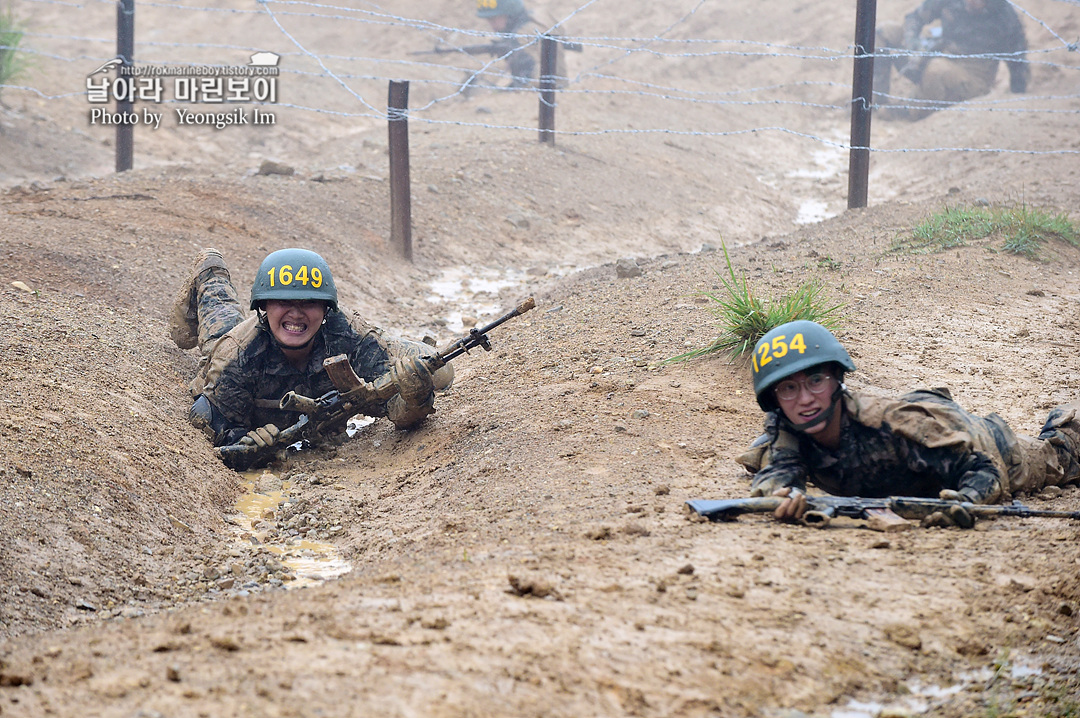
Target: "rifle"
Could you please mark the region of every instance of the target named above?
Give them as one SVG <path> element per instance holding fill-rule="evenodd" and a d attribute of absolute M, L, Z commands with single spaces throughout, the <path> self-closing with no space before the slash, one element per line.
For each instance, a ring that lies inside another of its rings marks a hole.
<path fill-rule="evenodd" d="M 226 465 L 238 470 L 244 470 L 277 453 L 279 449 L 301 441 L 312 444 L 325 437 L 339 434 L 346 429 L 349 419 L 374 404 L 385 401 L 399 392 L 393 372 L 388 371 L 370 383 L 358 377 L 344 353 L 324 359 L 323 366 L 335 388 L 320 397 L 312 398 L 290 391 L 280 400 L 279 407 L 285 410 L 297 411 L 302 414 L 298 421 L 280 432 L 273 445 L 268 447 L 239 444 L 218 447 L 218 453 Z M 482 328 L 472 328 L 468 335 L 458 339 L 436 354 L 418 357 L 430 372 L 434 372 L 462 354 L 478 346 L 488 352 L 492 349 L 488 333 L 504 323 L 534 308 L 534 299 L 530 297 L 515 308 Z"/>
<path fill-rule="evenodd" d="M 802 524 L 823 528 L 834 518 L 838 516 L 865 520 L 876 511 L 887 510 L 904 519 L 920 520 L 936 512 L 946 511 L 950 506 L 958 505 L 964 508 L 972 518 L 984 518 L 997 516 L 1066 518 L 1080 521 L 1080 511 L 1061 511 L 1034 509 L 1017 502 L 1007 505 L 987 505 L 914 497 L 863 498 L 859 497 L 807 496 L 807 510 L 802 519 Z M 785 499 L 781 497 L 757 497 L 726 500 L 691 500 L 686 502 L 690 510 L 712 521 L 735 521 L 739 515 L 749 513 L 772 513 Z"/>
<path fill-rule="evenodd" d="M 471 55 L 489 55 L 495 57 L 499 57 L 512 51 L 520 45 L 508 40 L 498 40 L 488 43 L 453 47 L 437 46 L 431 50 L 411 51 L 410 55 L 418 56 L 425 55 L 439 55 L 459 52 Z M 583 47 L 582 43 L 566 42 L 560 40 L 559 43 L 564 51 L 583 52 Z"/>

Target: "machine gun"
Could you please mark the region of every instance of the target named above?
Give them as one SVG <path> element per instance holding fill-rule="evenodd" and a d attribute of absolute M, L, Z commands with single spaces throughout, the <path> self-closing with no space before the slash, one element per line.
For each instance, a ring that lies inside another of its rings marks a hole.
<path fill-rule="evenodd" d="M 298 421 L 280 432 L 272 446 L 262 447 L 241 443 L 219 447 L 217 452 L 226 465 L 238 470 L 245 470 L 273 458 L 280 449 L 300 441 L 310 444 L 344 432 L 350 418 L 375 404 L 382 403 L 399 392 L 394 372 L 390 370 L 370 383 L 358 377 L 349 362 L 347 355 L 342 354 L 325 359 L 323 366 L 335 388 L 320 397 L 312 398 L 290 391 L 280 401 L 280 409 L 297 411 L 302 414 Z M 477 346 L 489 352 L 492 348 L 488 333 L 504 323 L 534 308 L 535 301 L 530 297 L 515 308 L 482 328 L 472 328 L 468 335 L 458 339 L 436 354 L 418 357 L 432 373 L 449 362 Z"/>
<path fill-rule="evenodd" d="M 418 56 L 427 55 L 440 55 L 454 53 L 463 53 L 471 55 L 488 55 L 494 57 L 500 57 L 509 53 L 521 46 L 512 40 L 498 40 L 488 43 L 460 46 L 437 46 L 431 50 L 411 51 L 410 55 Z M 561 41 L 556 38 L 563 50 L 575 52 L 583 52 L 583 45 L 579 43 Z"/>
<path fill-rule="evenodd" d="M 1080 521 L 1080 511 L 1061 511 L 1034 509 L 1017 502 L 1007 505 L 985 505 L 926 498 L 903 497 L 870 498 L 825 496 L 806 496 L 807 509 L 802 519 L 802 524 L 823 528 L 836 516 L 866 520 L 876 512 L 889 511 L 903 519 L 921 520 L 934 513 L 947 511 L 949 507 L 960 505 L 973 519 L 998 516 L 1067 518 Z M 748 513 L 770 513 L 776 510 L 785 499 L 781 497 L 758 497 L 726 500 L 693 500 L 686 502 L 689 510 L 712 521 L 733 521 L 740 515 Z"/>

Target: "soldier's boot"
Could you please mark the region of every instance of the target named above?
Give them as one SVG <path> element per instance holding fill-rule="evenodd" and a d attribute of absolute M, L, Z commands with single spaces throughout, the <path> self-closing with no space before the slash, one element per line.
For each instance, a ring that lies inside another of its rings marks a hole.
<path fill-rule="evenodd" d="M 1068 404 L 1056 407 L 1051 410 L 1038 438 L 1047 442 L 1055 447 L 1061 468 L 1064 472 L 1063 483 L 1072 483 L 1080 481 L 1080 422 L 1077 418 L 1078 404 Z"/>
<path fill-rule="evenodd" d="M 386 341 L 388 354 L 395 359 L 399 357 L 433 356 L 438 353 L 437 348 L 430 344 L 403 338 L 393 338 L 383 335 L 384 340 Z M 454 369 L 452 364 L 448 363 L 431 374 L 435 390 L 440 391 L 450 387 L 454 378 Z"/>
<path fill-rule="evenodd" d="M 199 326 L 197 309 L 198 299 L 198 289 L 202 282 L 215 274 L 231 281 L 230 275 L 221 253 L 217 249 L 208 248 L 199 252 L 195 259 L 190 276 L 178 292 L 169 314 L 169 335 L 181 350 L 194 348 L 198 343 L 198 334 Z"/>

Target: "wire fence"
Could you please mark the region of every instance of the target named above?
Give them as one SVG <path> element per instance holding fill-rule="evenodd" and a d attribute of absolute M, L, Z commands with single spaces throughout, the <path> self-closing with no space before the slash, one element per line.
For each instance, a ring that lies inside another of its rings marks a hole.
<path fill-rule="evenodd" d="M 544 22 L 510 35 L 477 26 L 469 2 L 430 4 L 455 22 L 397 14 L 365 1 L 319 3 L 302 0 L 229 0 L 217 7 L 178 2 L 138 2 L 134 63 L 176 73 L 183 67 L 246 65 L 250 55 L 269 52 L 279 56 L 278 92 L 273 100 L 243 97 L 247 104 L 346 121 L 387 122 L 387 83 L 407 79 L 413 88 L 408 118 L 413 124 L 450 125 L 502 132 L 536 132 L 528 116 L 535 106 L 536 88 L 515 86 L 510 64 L 519 53 L 538 54 L 541 34 L 556 34 L 582 51 L 561 53 L 558 76 L 559 136 L 675 135 L 714 138 L 780 134 L 836 148 L 848 148 L 834 130 L 847 124 L 851 109 L 852 26 L 832 27 L 822 45 L 780 42 L 765 38 L 714 37 L 723 7 L 705 0 L 660 4 L 651 17 L 631 22 L 600 0 L 587 0 Z M 1034 77 L 1025 94 L 1010 94 L 1001 90 L 962 103 L 934 105 L 938 112 L 1006 115 L 1017 129 L 1007 146 L 973 146 L 961 136 L 934 146 L 870 147 L 872 152 L 995 152 L 1039 155 L 1080 154 L 1071 138 L 1048 146 L 1029 139 L 1023 125 L 1032 118 L 1080 114 L 1080 54 L 1075 36 L 1078 0 L 1021 0 L 1011 3 L 1023 20 L 1030 50 L 1023 56 L 1009 53 L 982 56 L 1025 63 Z M 116 56 L 116 3 L 112 0 L 20 0 L 10 15 L 24 28 L 17 52 L 29 59 L 30 70 L 0 87 L 0 98 L 10 104 L 22 96 L 45 102 L 90 102 L 90 73 Z M 522 112 L 480 116 L 465 100 L 489 93 L 521 96 Z M 875 93 L 874 108 L 924 110 L 925 102 L 895 86 L 891 92 Z M 190 96 L 176 96 L 168 82 L 164 92 L 150 101 L 165 107 L 193 104 Z M 660 27 L 657 31 L 621 35 L 601 32 L 617 24 L 634 28 Z M 957 55 L 928 51 L 909 54 L 920 57 L 958 59 Z M 197 35 L 178 36 L 170 28 L 199 27 Z M 492 45 L 491 51 L 476 53 L 475 43 Z"/>

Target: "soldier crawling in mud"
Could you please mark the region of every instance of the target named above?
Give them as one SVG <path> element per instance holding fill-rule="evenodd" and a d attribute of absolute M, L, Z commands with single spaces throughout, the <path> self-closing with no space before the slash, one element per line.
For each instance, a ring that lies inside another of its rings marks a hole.
<path fill-rule="evenodd" d="M 170 334 L 179 347 L 187 349 L 198 346 L 205 359 L 191 386 L 194 401 L 189 417 L 218 446 L 242 444 L 264 448 L 274 446 L 280 429 L 296 422 L 299 415 L 279 408 L 280 399 L 290 390 L 314 398 L 334 389 L 321 363 L 330 356 L 345 354 L 358 377 L 371 381 L 391 370 L 399 393 L 363 412 L 369 416 L 386 416 L 399 428 L 413 428 L 434 410 L 434 389 L 448 386 L 454 373 L 449 364 L 436 372 L 434 377 L 417 355 L 436 352 L 425 344 L 396 339 L 389 345 L 376 330 L 357 320 L 350 321 L 338 307 L 336 287 L 329 266 L 319 254 L 303 249 L 284 249 L 271 253 L 261 262 L 251 291 L 250 308 L 255 314 L 245 318 L 223 256 L 215 249 L 205 249 L 196 258 L 191 276 L 177 296 L 170 317 Z M 222 455 L 231 468 L 243 470 L 253 467 L 252 457 L 274 452 Z"/>
<path fill-rule="evenodd" d="M 765 431 L 737 461 L 753 474 L 752 495 L 788 497 L 774 512 L 779 521 L 796 521 L 805 513 L 807 481 L 832 495 L 868 497 L 913 496 L 959 502 L 926 518 L 924 525 L 971 527 L 973 519 L 960 502 L 984 504 L 1006 501 L 1014 494 L 1036 492 L 1047 486 L 1080 482 L 1080 426 L 1074 405 L 1053 408 L 1038 438 L 1017 437 L 999 416 L 975 417 L 953 402 L 947 389 L 919 390 L 896 399 L 873 396 L 845 388 L 844 373 L 856 370 L 848 353 L 825 327 L 810 321 L 795 321 L 771 330 L 756 344 L 752 360 L 754 391 L 761 409 L 766 412 Z"/>
<path fill-rule="evenodd" d="M 942 107 L 989 93 L 993 87 L 1000 61 L 1005 61 L 1010 75 L 1010 90 L 1015 93 L 1026 93 L 1030 72 L 1029 65 L 1024 61 L 1027 45 L 1022 25 L 1009 0 L 924 0 L 920 6 L 906 16 L 902 25 L 885 25 L 876 30 L 873 90 L 876 95 L 889 95 L 893 68 L 914 83 L 915 88 L 912 99 L 890 98 L 894 104 L 908 106 L 887 108 L 884 117 L 919 119 Z M 922 38 L 923 28 L 940 19 L 940 37 Z"/>

